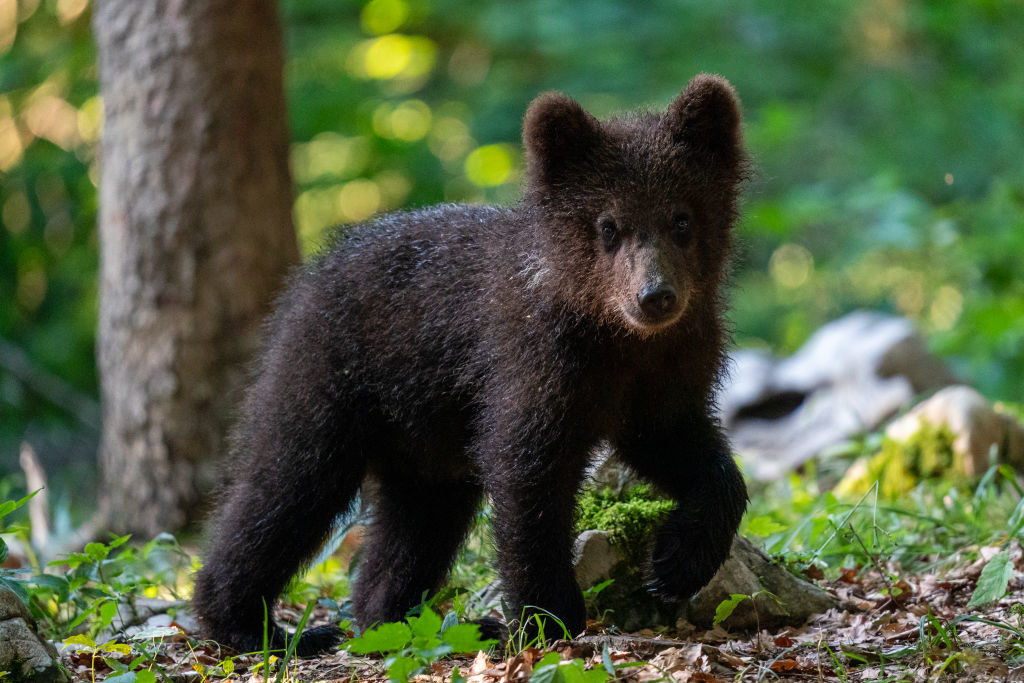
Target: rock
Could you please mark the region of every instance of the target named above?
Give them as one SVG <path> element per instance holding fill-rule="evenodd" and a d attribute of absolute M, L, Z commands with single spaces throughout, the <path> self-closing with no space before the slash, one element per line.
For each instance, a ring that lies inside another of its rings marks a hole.
<path fill-rule="evenodd" d="M 975 390 L 967 386 L 959 385 L 945 388 L 917 405 L 903 416 L 890 423 L 885 432 L 886 436 L 896 441 L 906 442 L 920 429 L 922 421 L 936 427 L 946 425 L 954 435 L 953 448 L 963 465 L 964 474 L 971 476 L 980 475 L 989 468 L 994 447 L 997 462 L 1009 463 L 1020 471 L 1024 471 L 1024 427 L 1013 417 L 996 411 L 990 403 Z"/>
<path fill-rule="evenodd" d="M 26 608 L 12 591 L 4 587 L 0 587 L 0 670 L 9 672 L 10 680 L 44 683 L 70 681 L 68 674 L 59 664 L 58 655 L 53 645 L 35 632 L 35 624 Z"/>
<path fill-rule="evenodd" d="M 578 535 L 574 548 L 574 566 L 579 585 L 585 590 L 611 578 L 613 582 L 593 598 L 593 607 L 599 616 L 608 620 L 624 631 L 632 631 L 656 625 L 674 624 L 677 618 L 678 607 L 660 601 L 647 590 L 645 568 L 627 562 L 619 548 L 609 542 L 609 533 L 602 530 L 587 530 Z"/>
<path fill-rule="evenodd" d="M 17 618 L 21 618 L 26 621 L 30 621 L 31 617 L 27 607 L 21 601 L 13 591 L 5 587 L 0 587 L 0 621 Z"/>
<path fill-rule="evenodd" d="M 167 614 L 170 610 L 177 614 L 179 610 L 186 611 L 191 607 L 187 600 L 169 600 L 140 597 L 128 602 L 122 602 L 118 604 L 116 613 L 108 629 L 99 633 L 96 637 L 99 642 L 115 638 L 118 634 L 132 627 L 147 624 L 150 619 L 157 617 L 161 620 L 166 618 L 169 624 L 170 618 Z M 196 633 L 198 629 L 190 630 L 188 625 L 197 625 L 197 622 L 186 623 L 178 622 L 189 633 Z"/>
<path fill-rule="evenodd" d="M 574 547 L 574 565 L 577 581 L 580 586 L 587 587 L 595 585 L 611 576 L 614 568 L 625 560 L 620 550 L 610 543 L 608 532 L 600 530 L 588 530 L 583 532 L 577 537 Z"/>
<path fill-rule="evenodd" d="M 822 327 L 793 356 L 777 361 L 763 351 L 736 351 L 730 359 L 730 372 L 719 396 L 721 418 L 736 451 L 741 455 L 747 476 L 764 481 L 776 479 L 800 464 L 855 435 L 874 428 L 911 401 L 915 395 L 949 385 L 954 380 L 941 361 L 928 352 L 920 335 L 908 320 L 879 313 L 857 311 Z"/>
<path fill-rule="evenodd" d="M 718 605 L 733 594 L 752 595 L 765 589 L 778 597 L 781 604 L 766 596 L 756 598 L 757 611 L 749 600 L 740 603 L 724 624 L 728 628 L 743 630 L 756 629 L 759 618 L 761 628 L 783 625 L 802 625 L 811 615 L 821 613 L 836 605 L 836 600 L 823 590 L 785 570 L 747 540 L 737 536 L 729 558 L 710 583 L 683 607 L 662 602 L 647 592 L 644 568 L 629 564 L 608 540 L 607 532 L 590 530 L 582 533 L 577 539 L 575 549 L 575 568 L 580 585 L 585 589 L 610 578 L 615 581 L 597 595 L 595 602 L 599 614 L 609 613 L 611 622 L 624 631 L 674 624 L 681 618 L 703 628 L 710 628 Z"/>
<path fill-rule="evenodd" d="M 726 628 L 742 630 L 790 625 L 802 625 L 810 616 L 824 612 L 837 605 L 837 601 L 829 594 L 811 583 L 796 576 L 777 564 L 747 539 L 737 536 L 734 541 L 730 557 L 708 585 L 692 598 L 685 612 L 685 618 L 702 629 L 711 627 L 718 605 L 733 594 L 752 595 L 764 589 L 778 597 L 779 603 L 764 594 L 755 598 L 756 604 L 749 600 L 742 601 L 723 624 Z"/>

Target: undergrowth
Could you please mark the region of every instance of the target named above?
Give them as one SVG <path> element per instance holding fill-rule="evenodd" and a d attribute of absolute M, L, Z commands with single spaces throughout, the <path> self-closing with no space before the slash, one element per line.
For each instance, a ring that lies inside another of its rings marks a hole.
<path fill-rule="evenodd" d="M 1004 596 L 1012 573 L 1010 543 L 1024 528 L 1024 494 L 1016 472 L 1007 465 L 993 466 L 978 480 L 937 477 L 945 465 L 955 463 L 947 450 L 949 435 L 935 429 L 903 450 L 874 436 L 846 447 L 845 460 L 873 457 L 880 470 L 864 492 L 836 491 L 835 478 L 809 462 L 801 473 L 752 489 L 751 504 L 740 533 L 759 538 L 766 550 L 797 571 L 833 578 L 852 572 L 878 571 L 897 594 L 902 574 L 950 571 L 987 558 L 968 607 L 990 604 Z M 165 638 L 178 633 L 175 629 L 150 629 L 127 636 L 119 629 L 141 597 L 187 599 L 190 574 L 198 564 L 171 536 L 162 535 L 143 545 L 133 545 L 123 536 L 96 543 L 42 566 L 30 554 L 30 567 L 0 570 L 0 585 L 12 589 L 26 605 L 45 637 L 74 645 L 96 663 L 107 662 L 107 680 L 144 681 L 166 678 L 157 658 Z M 490 614 L 497 605 L 493 590 L 483 599 L 493 575 L 491 546 L 484 508 L 452 574 L 452 582 L 403 623 L 377 625 L 344 645 L 352 654 L 381 653 L 389 676 L 398 681 L 432 670 L 440 657 L 486 648 L 492 644 L 481 640 L 475 625 L 457 622 Z M 580 498 L 578 528 L 604 528 L 633 561 L 641 561 L 649 531 L 672 506 L 642 485 L 622 496 L 590 490 Z M 937 670 L 955 672 L 968 651 L 957 636 L 966 621 L 981 621 L 1001 630 L 1009 660 L 1024 665 L 1024 607 L 1016 607 L 1011 620 L 987 619 L 971 613 L 948 621 L 923 616 L 917 644 L 889 654 L 895 671 L 900 657 L 924 658 Z M 347 563 L 330 556 L 288 587 L 286 602 L 310 604 L 327 605 L 334 620 L 348 618 Z M 549 654 L 536 660 L 532 681 L 609 681 L 619 668 L 611 662 L 587 670 L 582 659 L 562 661 Z M 0 503 L 0 561 L 8 554 L 3 538 L 14 538 L 27 545 L 29 533 L 23 518 L 28 497 Z M 201 680 L 236 677 L 234 659 L 225 657 L 198 664 Z M 265 653 L 262 671 L 288 679 L 289 653 Z M 856 653 L 833 652 L 835 676 L 850 675 L 859 665 Z M 913 474 L 897 487 L 882 485 L 889 467 Z M 519 653 L 542 644 L 521 642 Z M 751 596 L 735 595 L 733 604 Z"/>

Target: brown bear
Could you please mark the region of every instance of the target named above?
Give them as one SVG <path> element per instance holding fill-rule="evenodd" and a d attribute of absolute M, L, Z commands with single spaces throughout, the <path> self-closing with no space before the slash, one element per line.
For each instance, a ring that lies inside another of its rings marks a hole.
<path fill-rule="evenodd" d="M 196 580 L 194 603 L 207 635 L 243 651 L 260 647 L 265 613 L 291 576 L 312 557 L 366 480 L 372 481 L 372 518 L 353 591 L 354 611 L 360 626 L 400 619 L 443 581 L 484 495 L 491 499 L 497 561 L 510 621 L 549 612 L 574 635 L 584 629 L 585 607 L 571 562 L 575 501 L 590 455 L 599 444 L 610 444 L 622 460 L 678 503 L 652 541 L 651 587 L 669 600 L 686 598 L 706 584 L 724 561 L 747 502 L 745 486 L 715 417 L 714 394 L 723 361 L 722 285 L 745 165 L 737 98 L 724 78 L 699 74 L 662 114 L 645 113 L 598 121 L 563 94 L 542 94 L 527 109 L 523 134 L 528 164 L 525 197 L 513 208 L 449 205 L 384 216 L 339 233 L 336 244 L 296 273 L 270 321 L 265 347 L 234 432 L 232 473 Z M 302 636 L 300 653 L 314 653 L 335 643 L 336 630 L 319 628 Z M 283 633 L 272 625 L 272 644 L 280 645 Z"/>

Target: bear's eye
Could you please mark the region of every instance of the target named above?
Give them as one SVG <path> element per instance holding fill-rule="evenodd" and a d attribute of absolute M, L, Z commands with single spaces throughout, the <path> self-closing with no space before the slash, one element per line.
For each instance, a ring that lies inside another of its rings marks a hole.
<path fill-rule="evenodd" d="M 601 237 L 607 248 L 611 248 L 616 245 L 618 237 L 618 231 L 616 223 L 614 219 L 608 216 L 604 216 L 598 220 L 598 229 Z"/>
<path fill-rule="evenodd" d="M 678 212 L 673 218 L 673 237 L 679 244 L 684 245 L 689 242 L 691 235 L 690 215 L 684 212 Z"/>

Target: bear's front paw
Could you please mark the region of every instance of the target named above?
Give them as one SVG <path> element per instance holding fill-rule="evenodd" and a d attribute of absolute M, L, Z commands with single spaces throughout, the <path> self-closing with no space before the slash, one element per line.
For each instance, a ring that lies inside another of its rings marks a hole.
<path fill-rule="evenodd" d="M 680 602 L 688 599 L 709 583 L 717 572 L 720 566 L 719 562 L 699 561 L 692 556 L 683 563 L 674 562 L 670 565 L 666 563 L 659 567 L 658 563 L 654 564 L 652 575 L 648 582 L 648 590 L 665 602 Z"/>
<path fill-rule="evenodd" d="M 295 648 L 295 653 L 300 657 L 312 657 L 326 653 L 335 649 L 340 642 L 343 634 L 338 626 L 332 624 L 319 626 L 303 631 Z M 279 641 L 278 646 L 282 648 L 286 646 L 280 630 L 277 630 L 278 637 L 274 639 Z M 295 635 L 289 635 L 290 640 Z"/>
<path fill-rule="evenodd" d="M 732 533 L 725 539 L 715 537 L 705 525 L 690 522 L 677 516 L 670 516 L 657 532 L 651 563 L 651 577 L 648 584 L 649 590 L 665 601 L 680 601 L 688 599 L 709 583 L 728 556 L 732 541 Z"/>

